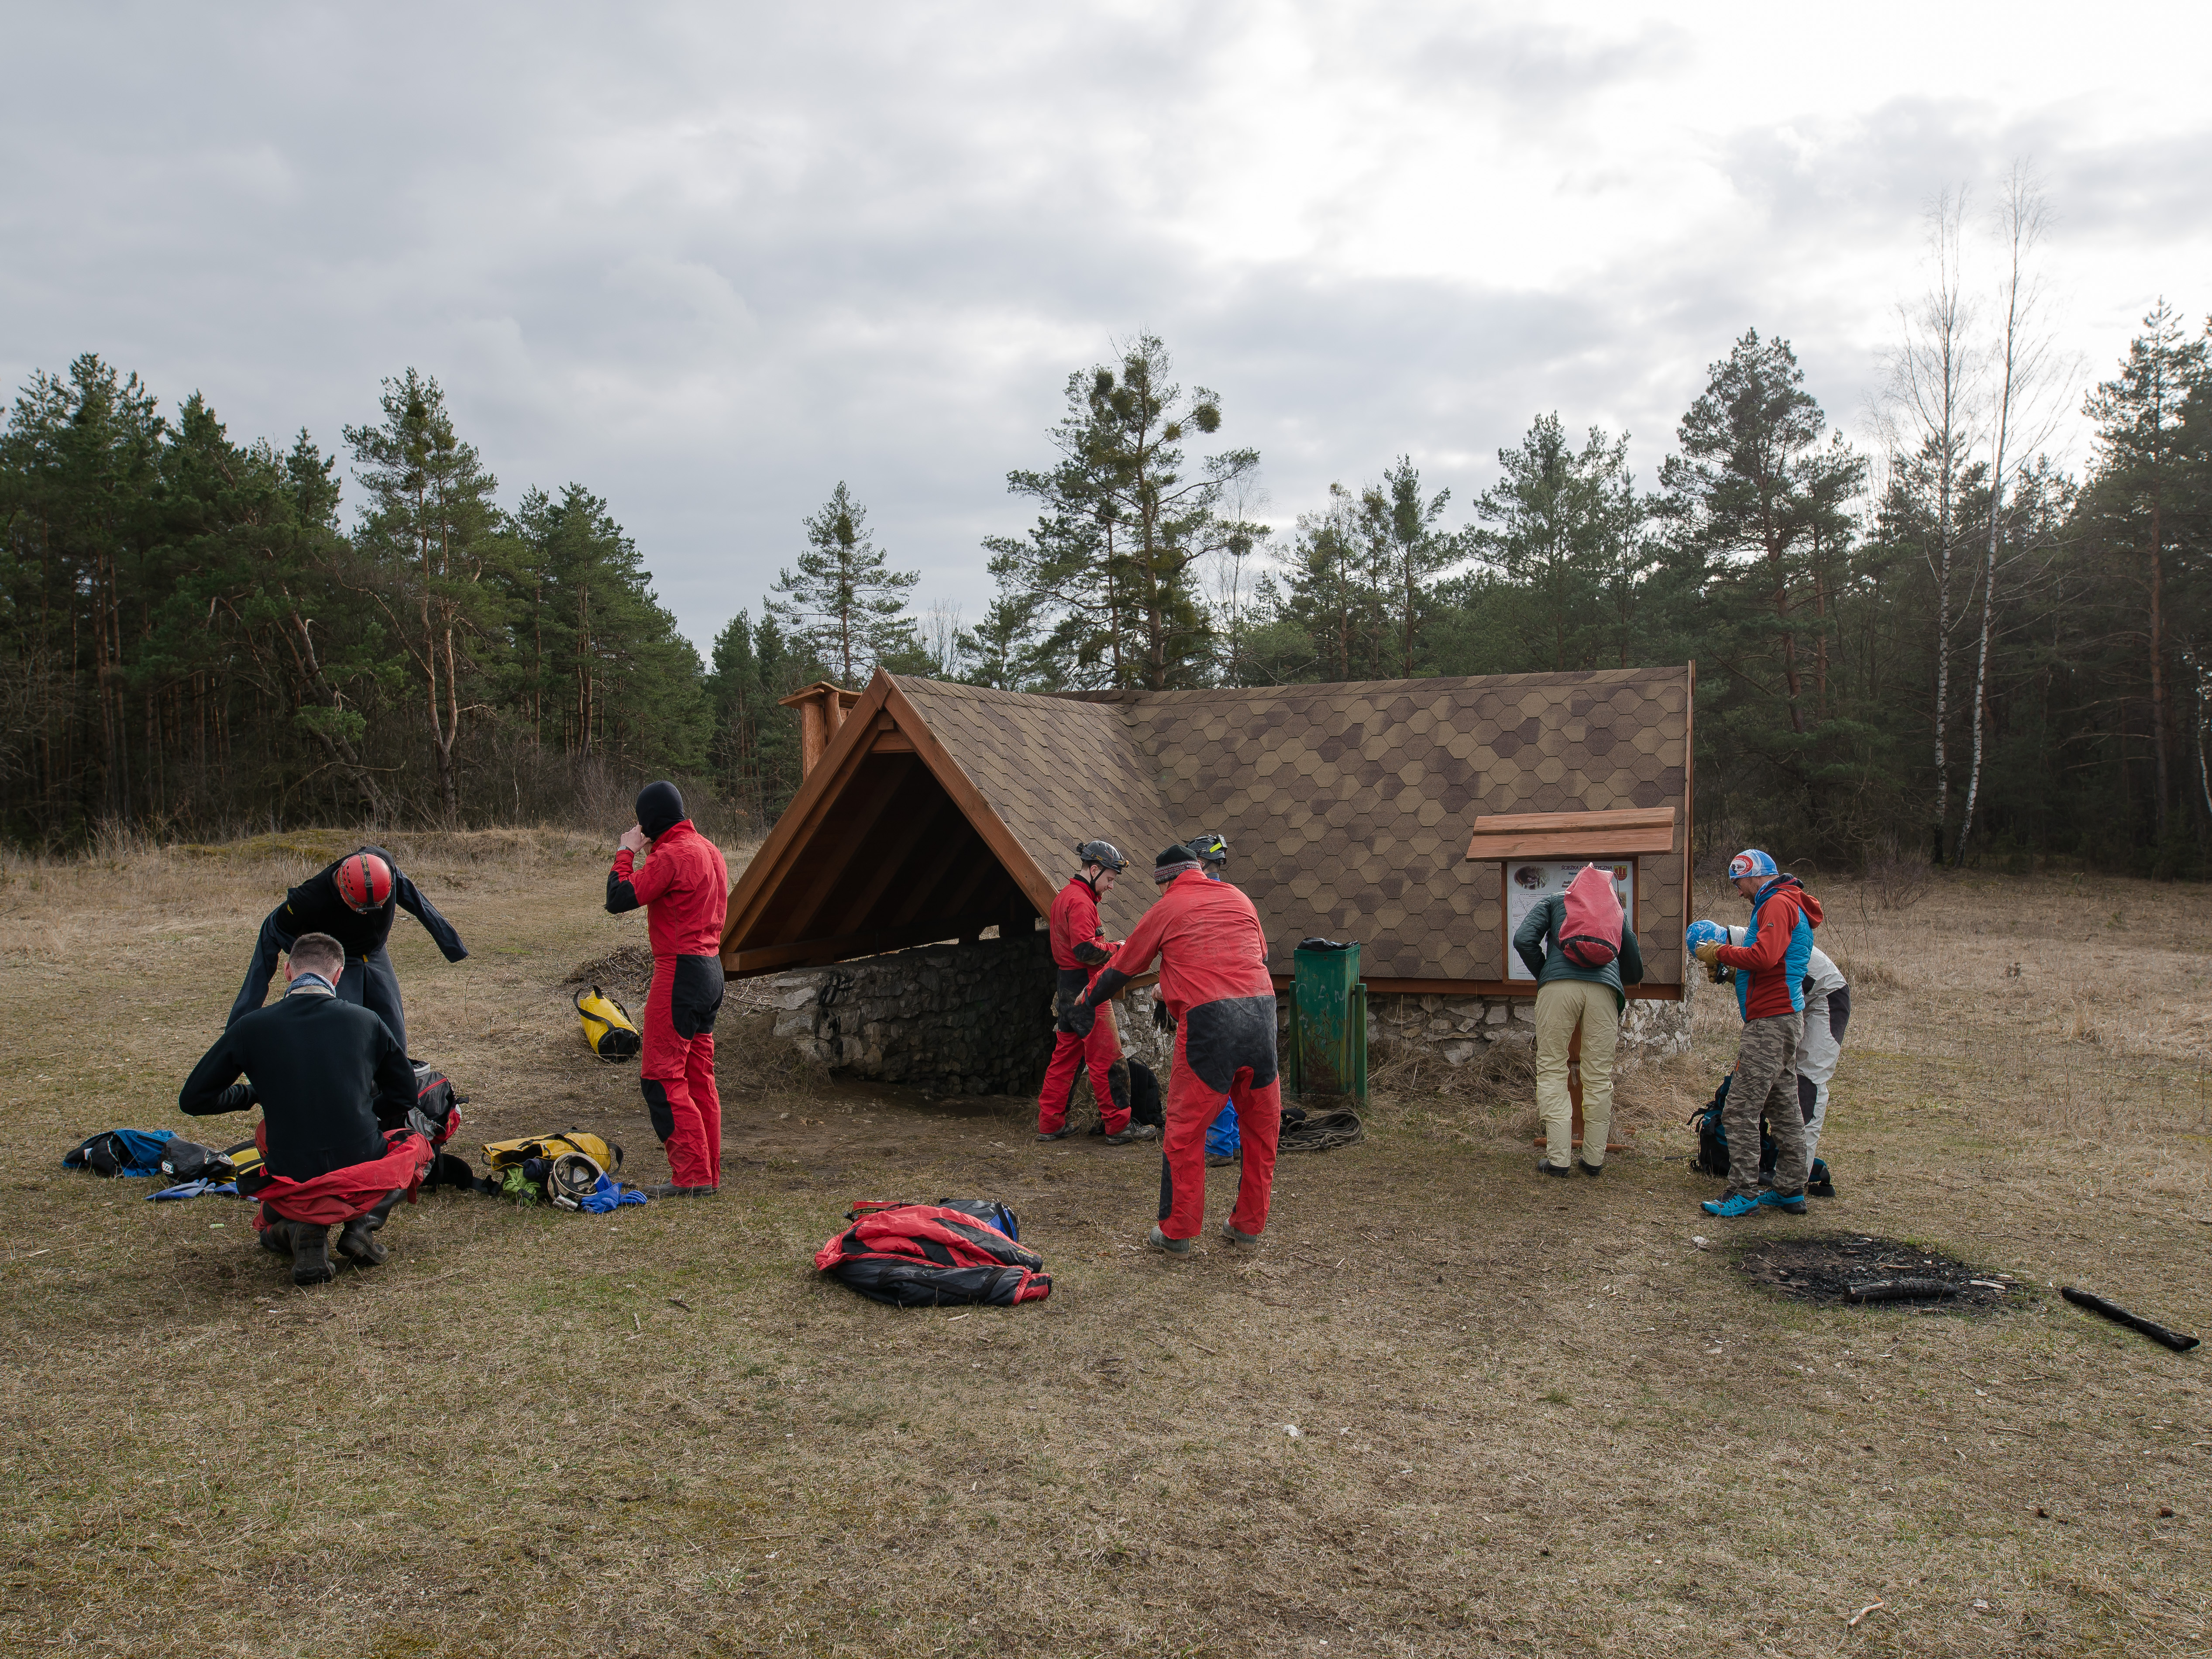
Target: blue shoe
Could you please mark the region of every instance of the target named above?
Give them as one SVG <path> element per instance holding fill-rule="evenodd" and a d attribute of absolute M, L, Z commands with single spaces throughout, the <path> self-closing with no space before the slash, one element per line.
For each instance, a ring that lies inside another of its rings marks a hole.
<path fill-rule="evenodd" d="M 1804 1192 L 1801 1189 L 1794 1193 L 1785 1194 L 1770 1188 L 1759 1194 L 1756 1201 L 1759 1205 L 1778 1207 L 1789 1213 L 1799 1215 L 1806 1214 L 1808 1209 Z"/>
<path fill-rule="evenodd" d="M 1718 1218 L 1735 1218 L 1754 1213 L 1760 1206 L 1761 1199 L 1753 1195 L 1738 1193 L 1730 1194 L 1721 1200 L 1704 1201 L 1701 1206 L 1705 1213 Z"/>

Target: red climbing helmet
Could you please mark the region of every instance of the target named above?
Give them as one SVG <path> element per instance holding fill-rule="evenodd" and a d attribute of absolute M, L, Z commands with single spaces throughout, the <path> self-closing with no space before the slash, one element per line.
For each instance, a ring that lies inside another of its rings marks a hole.
<path fill-rule="evenodd" d="M 344 902 L 355 912 L 366 914 L 380 908 L 390 900 L 394 885 L 391 868 L 384 859 L 373 853 L 363 851 L 348 856 L 338 864 L 336 874 L 337 889 Z"/>

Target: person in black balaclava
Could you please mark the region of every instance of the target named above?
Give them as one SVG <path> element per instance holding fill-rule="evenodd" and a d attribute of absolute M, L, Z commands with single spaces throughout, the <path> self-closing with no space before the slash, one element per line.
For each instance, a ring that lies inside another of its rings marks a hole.
<path fill-rule="evenodd" d="M 405 1052 L 406 1033 L 399 986 L 386 947 L 397 910 L 403 908 L 420 921 L 449 963 L 459 963 L 470 954 L 454 929 L 379 846 L 365 846 L 336 861 L 289 892 L 287 899 L 265 918 L 243 985 L 225 1022 L 227 1027 L 262 1005 L 280 956 L 289 952 L 295 939 L 313 932 L 337 939 L 345 953 L 344 969 L 336 994 L 380 1016 Z"/>

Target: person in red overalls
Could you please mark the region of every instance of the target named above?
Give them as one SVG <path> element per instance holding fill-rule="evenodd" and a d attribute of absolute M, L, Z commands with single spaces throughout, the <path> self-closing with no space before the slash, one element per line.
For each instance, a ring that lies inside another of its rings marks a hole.
<path fill-rule="evenodd" d="M 1082 868 L 1054 899 L 1049 915 L 1051 951 L 1058 978 L 1054 1000 L 1055 1023 L 1060 1023 L 1075 999 L 1112 958 L 1113 948 L 1105 939 L 1098 913 L 1098 896 L 1111 888 L 1127 862 L 1112 843 L 1094 839 L 1076 848 Z M 1111 1088 L 1111 1069 L 1121 1055 L 1113 1012 L 1109 1006 L 1086 1032 L 1078 1035 L 1060 1024 L 1038 1104 L 1037 1139 L 1053 1141 L 1072 1133 L 1066 1119 L 1076 1079 L 1087 1065 L 1108 1145 L 1116 1146 L 1152 1137 L 1158 1131 L 1151 1125 L 1132 1127 L 1127 1099 L 1117 1100 Z"/>
<path fill-rule="evenodd" d="M 1178 1023 L 1167 1102 L 1158 1220 L 1147 1241 L 1152 1249 L 1187 1255 L 1204 1221 L 1204 1135 L 1225 1096 L 1237 1109 L 1243 1163 L 1236 1205 L 1220 1232 L 1233 1245 L 1255 1245 L 1267 1223 L 1280 1122 L 1275 994 L 1267 964 L 1267 943 L 1255 908 L 1244 893 L 1226 882 L 1210 880 L 1190 848 L 1177 843 L 1158 854 L 1153 878 L 1164 890 L 1113 959 L 1074 1004 L 1062 1029 L 1087 1031 L 1095 1008 L 1159 957 L 1161 974 L 1158 993 Z"/>
<path fill-rule="evenodd" d="M 680 793 L 672 783 L 657 781 L 636 797 L 637 822 L 623 834 L 607 882 L 605 908 L 612 915 L 647 906 L 654 969 L 643 1024 L 641 1086 L 653 1127 L 669 1158 L 672 1182 L 643 1189 L 654 1197 L 713 1195 L 720 1184 L 720 1114 L 714 1068 L 713 1024 L 724 996 L 725 979 L 720 956 L 729 884 L 723 854 L 688 820 Z M 652 851 L 641 869 L 635 866 L 635 854 L 649 843 Z"/>

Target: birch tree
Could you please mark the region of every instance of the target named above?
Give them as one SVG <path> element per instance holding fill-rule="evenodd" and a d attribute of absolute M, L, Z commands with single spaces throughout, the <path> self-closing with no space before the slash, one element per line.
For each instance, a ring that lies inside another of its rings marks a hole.
<path fill-rule="evenodd" d="M 1984 772 L 1991 644 L 2008 520 L 2007 469 L 2050 439 L 2068 372 L 2043 317 L 2043 288 L 2032 263 L 2049 223 L 2046 204 L 2026 167 L 2015 164 L 1996 212 L 1994 227 L 2002 264 L 1995 299 L 1996 331 L 1987 348 L 1990 384 L 1985 437 L 1990 451 L 1988 521 L 1980 576 L 1980 603 L 1971 717 L 1972 755 L 1953 864 L 1963 865 L 1972 837 Z M 2029 538 L 2019 556 L 2027 559 L 2051 544 L 2047 538 Z"/>
<path fill-rule="evenodd" d="M 1943 862 L 1953 792 L 1951 681 L 1954 631 L 1967 606 L 1954 592 L 1962 547 L 1960 500 L 1967 458 L 1978 446 L 1979 360 L 1972 339 L 1973 306 L 1963 290 L 1961 242 L 1967 192 L 1946 189 L 1927 211 L 1928 288 L 1917 300 L 1899 307 L 1899 339 L 1890 354 L 1888 381 L 1879 412 L 1894 466 L 1923 474 L 1932 496 L 1933 526 L 1920 550 L 1932 580 L 1936 605 L 1934 703 L 1931 720 L 1936 785 L 1933 858 Z"/>

